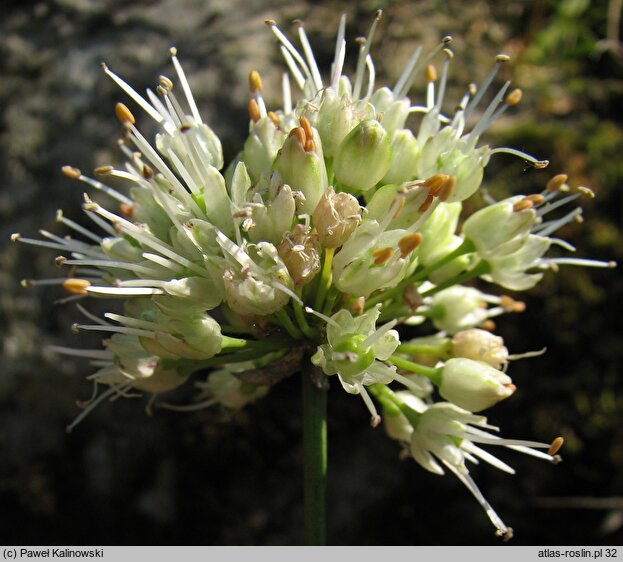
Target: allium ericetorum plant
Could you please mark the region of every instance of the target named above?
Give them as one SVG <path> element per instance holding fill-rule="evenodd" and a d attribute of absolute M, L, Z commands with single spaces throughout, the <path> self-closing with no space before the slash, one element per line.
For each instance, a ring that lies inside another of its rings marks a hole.
<path fill-rule="evenodd" d="M 523 310 L 522 302 L 464 285 L 477 279 L 517 292 L 533 288 L 546 272 L 563 264 L 612 268 L 613 263 L 566 257 L 545 257 L 552 245 L 573 252 L 573 246 L 553 236 L 560 227 L 582 217 L 574 201 L 591 190 L 569 186 L 565 174 L 546 178 L 543 191 L 497 201 L 485 194 L 486 206 L 465 217 L 461 204 L 480 190 L 488 160 L 500 152 L 515 155 L 540 170 L 548 163 L 513 148 L 483 145 L 481 136 L 498 117 L 521 101 L 521 90 L 495 85 L 497 71 L 509 58 L 501 54 L 479 87 L 471 83 L 460 100 L 445 100 L 448 73 L 453 57 L 448 36 L 428 54 L 416 49 L 394 86 L 377 88 L 371 50 L 380 11 L 359 47 L 354 77 L 344 75 L 346 17 L 340 20 L 333 62 L 327 73 L 319 69 L 302 24 L 298 28 L 298 48 L 269 20 L 285 62 L 282 108 L 266 108 L 260 74 L 250 71 L 249 135 L 234 161 L 225 164 L 218 135 L 202 120 L 174 48 L 170 53 L 177 80 L 160 75 L 155 92 L 142 96 L 104 64 L 103 70 L 160 129 L 152 145 L 140 132 L 131 109 L 119 102 L 115 112 L 124 129 L 118 145 L 127 159 L 122 167 L 99 167 L 90 178 L 74 167 L 64 166 L 63 174 L 88 186 L 81 209 L 93 224 L 89 229 L 59 213 L 57 219 L 73 233 L 64 237 L 41 230 L 42 240 L 13 235 L 14 240 L 61 251 L 55 262 L 70 269 L 67 278 L 23 281 L 25 285 L 59 284 L 71 295 L 64 301 L 84 301 L 87 297 L 123 299 L 123 314 L 107 313 L 102 319 L 76 304 L 85 321 L 74 329 L 104 332 L 103 349 L 51 348 L 58 353 L 88 358 L 97 370 L 89 376 L 95 391 L 69 430 L 102 402 L 143 393 L 149 397 L 147 408 L 191 411 L 212 406 L 239 409 L 265 396 L 278 381 L 292 374 L 301 377 L 303 392 L 306 542 L 324 542 L 324 482 L 326 467 L 326 388 L 335 379 L 347 393 L 359 396 L 375 428 L 381 424 L 403 452 L 431 473 L 453 473 L 479 501 L 501 537 L 510 538 L 513 532 L 494 511 L 469 474 L 467 463 L 483 461 L 512 475 L 513 469 L 482 446 L 502 446 L 556 464 L 562 437 L 549 444 L 502 438 L 481 413 L 516 391 L 507 370 L 509 361 L 534 354 L 510 355 L 501 337 L 491 334 L 492 317 Z M 196 375 L 197 399 L 189 404 L 176 404 L 166 395 Z M 417 84 L 425 86 L 424 100 L 415 104 L 409 97 Z M 405 341 L 401 326 L 422 335 Z M 420 114 L 418 128 L 405 125 L 412 114 Z"/>

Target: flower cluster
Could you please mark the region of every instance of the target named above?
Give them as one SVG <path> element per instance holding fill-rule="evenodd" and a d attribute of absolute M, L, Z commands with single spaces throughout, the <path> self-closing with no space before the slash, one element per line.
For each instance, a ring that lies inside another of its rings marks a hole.
<path fill-rule="evenodd" d="M 24 281 L 25 285 L 59 284 L 70 294 L 64 301 L 82 301 L 87 297 L 121 298 L 122 312 L 97 316 L 77 304 L 85 320 L 74 329 L 104 332 L 103 349 L 52 348 L 59 353 L 88 358 L 97 370 L 90 376 L 96 391 L 70 429 L 100 402 L 142 391 L 150 396 L 148 407 L 191 410 L 218 404 L 238 409 L 266 395 L 271 385 L 310 362 L 325 377 L 336 375 L 345 391 L 361 396 L 375 427 L 383 420 L 387 431 L 421 467 L 440 475 L 447 469 L 463 482 L 483 506 L 500 535 L 510 536 L 510 530 L 488 504 L 469 474 L 465 461 L 483 460 L 509 473 L 513 470 L 479 445 L 502 445 L 556 463 L 559 445 L 502 439 L 479 413 L 513 394 L 515 387 L 506 370 L 511 359 L 502 339 L 490 333 L 493 316 L 523 310 L 523 303 L 463 285 L 476 278 L 517 292 L 535 286 L 546 271 L 562 264 L 608 267 L 613 264 L 573 258 L 543 257 L 553 244 L 574 251 L 568 243 L 550 236 L 563 225 L 582 216 L 580 208 L 556 212 L 589 190 L 569 188 L 565 175 L 554 176 L 540 193 L 486 201 L 486 205 L 465 218 L 462 202 L 478 193 L 489 158 L 500 153 L 514 154 L 539 169 L 548 163 L 511 148 L 482 145 L 481 136 L 498 117 L 521 100 L 521 91 L 506 84 L 490 96 L 497 71 L 509 58 L 501 54 L 479 88 L 471 85 L 458 103 L 445 101 L 448 72 L 453 57 L 448 36 L 427 55 L 417 48 L 394 87 L 376 88 L 371 48 L 380 13 L 360 46 L 353 78 L 343 75 L 346 48 L 345 17 L 341 18 L 330 76 L 322 75 L 303 27 L 297 28 L 302 49 L 297 49 L 272 20 L 267 22 L 277 40 L 289 71 L 283 75 L 283 107 L 268 109 L 259 73 L 250 72 L 249 133 L 240 153 L 225 167 L 220 139 L 201 117 L 174 48 L 170 51 L 177 82 L 163 75 L 145 98 L 104 64 L 103 70 L 160 128 L 153 145 L 142 135 L 133 112 L 120 102 L 115 109 L 123 130 L 119 145 L 127 160 L 122 167 L 100 166 L 91 177 L 68 165 L 62 173 L 88 187 L 82 207 L 91 229 L 58 213 L 57 220 L 73 232 L 65 237 L 41 230 L 42 240 L 13 235 L 14 240 L 58 250 L 57 266 L 70 268 L 68 277 Z M 194 403 L 180 406 L 165 397 L 196 373 L 207 373 Z M 425 103 L 414 105 L 409 96 L 417 80 L 424 79 Z M 405 341 L 403 333 L 428 327 L 429 334 Z M 301 94 L 293 98 L 289 79 L 293 79 Z M 433 64 L 441 58 L 441 73 Z"/>

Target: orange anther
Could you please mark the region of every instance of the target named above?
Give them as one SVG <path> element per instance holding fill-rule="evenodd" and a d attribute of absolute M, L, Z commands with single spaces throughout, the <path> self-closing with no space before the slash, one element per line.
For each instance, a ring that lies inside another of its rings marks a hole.
<path fill-rule="evenodd" d="M 255 99 L 251 98 L 249 102 L 248 107 L 249 114 L 252 121 L 255 123 L 259 121 L 261 116 L 260 117 L 260 112 L 259 107 Z"/>
<path fill-rule="evenodd" d="M 79 179 L 81 175 L 81 171 L 77 168 L 70 166 L 66 165 L 61 168 L 62 173 L 67 177 L 71 179 Z"/>
<path fill-rule="evenodd" d="M 407 235 L 399 240 L 398 245 L 401 252 L 401 258 L 405 258 L 414 250 L 420 245 L 423 239 L 422 234 L 418 232 L 414 232 Z"/>
<path fill-rule="evenodd" d="M 454 192 L 456 186 L 457 180 L 457 176 L 449 176 L 445 183 L 443 184 L 439 193 L 439 199 L 443 202 L 447 201 L 451 197 Z"/>
<path fill-rule="evenodd" d="M 513 211 L 516 212 L 520 212 L 524 210 L 530 209 L 534 206 L 533 202 L 526 198 L 524 198 L 513 205 Z"/>
<path fill-rule="evenodd" d="M 262 81 L 260 75 L 256 70 L 252 70 L 249 74 L 249 88 L 251 93 L 262 92 L 263 88 Z"/>
<path fill-rule="evenodd" d="M 549 456 L 553 456 L 560 450 L 564 443 L 564 438 L 560 436 L 557 436 L 553 441 L 548 451 Z"/>
<path fill-rule="evenodd" d="M 565 174 L 558 174 L 549 180 L 546 185 L 546 189 L 551 192 L 558 191 L 567 181 L 569 177 Z"/>
<path fill-rule="evenodd" d="M 394 252 L 394 248 L 386 247 L 384 248 L 378 249 L 373 252 L 374 262 L 377 265 L 382 265 L 386 263 L 390 259 Z"/>
<path fill-rule="evenodd" d="M 136 122 L 134 116 L 126 105 L 120 102 L 115 105 L 115 112 L 118 119 L 122 125 L 130 124 L 134 124 Z"/>
<path fill-rule="evenodd" d="M 77 295 L 83 295 L 87 294 L 87 288 L 92 284 L 88 281 L 83 279 L 73 278 L 69 278 L 61 284 L 65 290 L 72 294 Z"/>

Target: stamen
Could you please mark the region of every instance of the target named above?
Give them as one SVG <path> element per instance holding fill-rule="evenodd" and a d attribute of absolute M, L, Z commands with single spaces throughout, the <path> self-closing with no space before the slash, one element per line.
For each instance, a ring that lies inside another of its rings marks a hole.
<path fill-rule="evenodd" d="M 263 87 L 261 77 L 259 73 L 255 70 L 252 70 L 249 74 L 249 87 L 250 91 L 254 94 L 257 92 L 263 92 Z"/>
<path fill-rule="evenodd" d="M 103 325 L 110 325 L 110 323 L 103 319 L 91 313 L 87 310 L 82 306 L 82 305 L 78 304 L 76 306 L 82 315 L 94 322 Z"/>
<path fill-rule="evenodd" d="M 398 245 L 401 252 L 401 258 L 404 259 L 421 244 L 423 238 L 422 234 L 418 232 L 414 232 L 407 235 L 399 240 Z"/>
<path fill-rule="evenodd" d="M 378 10 L 376 14 L 367 37 L 362 43 L 360 47 L 356 70 L 355 84 L 353 90 L 353 100 L 358 100 L 360 96 L 363 79 L 365 62 L 366 62 L 374 36 L 375 31 L 378 23 L 382 17 L 382 10 Z"/>
<path fill-rule="evenodd" d="M 304 309 L 306 313 L 312 314 L 320 318 L 328 324 L 330 324 L 335 327 L 337 328 L 341 328 L 338 322 L 327 316 L 321 313 L 314 310 L 313 308 L 309 307 L 305 307 Z"/>
<path fill-rule="evenodd" d="M 91 286 L 91 282 L 87 280 L 83 279 L 71 278 L 67 278 L 62 284 L 63 288 L 68 292 L 75 295 L 87 295 L 87 289 Z"/>
<path fill-rule="evenodd" d="M 334 57 L 331 67 L 331 87 L 337 91 L 340 77 L 341 75 L 344 63 L 346 50 L 345 31 L 346 21 L 346 14 L 342 14 L 339 25 L 336 40 L 336 45 Z"/>
<path fill-rule="evenodd" d="M 106 326 L 98 325 L 90 325 L 74 324 L 72 326 L 72 330 L 77 333 L 81 330 L 92 331 L 98 331 L 120 333 L 142 337 L 155 338 L 155 332 L 147 330 L 132 328 L 121 326 L 114 326 L 110 325 Z"/>
<path fill-rule="evenodd" d="M 311 70 L 312 78 L 315 86 L 317 90 L 322 90 L 323 85 L 320 73 L 310 44 L 304 29 L 303 22 L 297 19 L 296 23 L 298 27 L 299 38 L 305 54 L 308 63 Z"/>
<path fill-rule="evenodd" d="M 113 359 L 114 355 L 111 351 L 99 349 L 83 349 L 71 348 L 62 346 L 48 345 L 45 349 L 51 352 L 64 355 L 89 358 L 94 359 L 110 360 Z"/>
<path fill-rule="evenodd" d="M 367 408 L 371 415 L 371 427 L 376 428 L 381 422 L 381 418 L 378 413 L 374 404 L 367 391 L 363 385 L 359 383 L 356 386 Z"/>
<path fill-rule="evenodd" d="M 292 57 L 289 52 L 285 47 L 281 46 L 280 50 L 285 60 L 288 67 L 301 91 L 305 92 L 305 78 L 297 66 L 296 63 Z"/>
<path fill-rule="evenodd" d="M 171 58 L 179 80 L 185 95 L 192 114 L 195 120 L 198 124 L 202 124 L 202 120 L 200 115 L 185 74 L 182 67 L 177 58 L 177 49 L 173 46 L 170 50 Z"/>
<path fill-rule="evenodd" d="M 361 343 L 361 347 L 366 348 L 372 345 L 381 338 L 397 324 L 398 320 L 394 319 L 377 329 L 371 334 Z"/>
<path fill-rule="evenodd" d="M 115 106 L 115 112 L 117 117 L 120 122 L 124 126 L 129 123 L 134 125 L 136 121 L 133 115 L 129 109 L 124 103 L 118 102 Z"/>
<path fill-rule="evenodd" d="M 418 46 L 410 58 L 393 90 L 394 95 L 397 100 L 405 96 L 408 90 L 405 90 L 405 87 L 409 78 L 413 72 L 422 51 L 422 47 Z"/>
<path fill-rule="evenodd" d="M 563 185 L 565 185 L 568 179 L 568 175 L 564 174 L 558 174 L 553 177 L 547 182 L 546 186 L 546 190 L 550 192 L 555 192 L 560 190 Z"/>
<path fill-rule="evenodd" d="M 71 433 L 74 428 L 96 407 L 103 401 L 112 396 L 116 391 L 115 387 L 110 386 L 112 387 L 101 394 L 94 400 L 66 427 L 66 432 Z"/>
<path fill-rule="evenodd" d="M 164 402 L 155 404 L 155 407 L 172 411 L 184 412 L 188 412 L 195 411 L 207 408 L 212 406 L 218 403 L 218 399 L 212 398 L 205 401 L 194 404 L 182 405 L 177 405 L 169 403 Z"/>
<path fill-rule="evenodd" d="M 130 288 L 118 287 L 96 286 L 90 286 L 87 290 L 88 294 L 105 295 L 115 297 L 126 297 L 145 296 L 160 295 L 165 294 L 163 290 L 155 288 Z"/>
<path fill-rule="evenodd" d="M 288 75 L 285 71 L 282 75 L 282 92 L 283 100 L 284 114 L 287 115 L 291 113 L 292 109 L 291 88 Z"/>
<path fill-rule="evenodd" d="M 394 249 L 390 247 L 386 247 L 384 248 L 378 249 L 372 252 L 372 255 L 374 259 L 374 263 L 377 265 L 382 265 L 386 263 L 392 256 L 394 252 Z"/>
<path fill-rule="evenodd" d="M 465 118 L 467 118 L 479 104 L 483 96 L 486 92 L 493 81 L 503 63 L 510 59 L 505 55 L 498 55 L 496 58 L 496 62 L 494 66 L 483 82 L 480 88 L 476 91 L 470 92 L 474 96 L 467 106 L 464 113 Z"/>
<path fill-rule="evenodd" d="M 63 212 L 60 208 L 56 213 L 56 218 L 57 222 L 64 224 L 70 228 L 99 244 L 103 239 L 80 225 L 71 220 L 64 217 Z"/>

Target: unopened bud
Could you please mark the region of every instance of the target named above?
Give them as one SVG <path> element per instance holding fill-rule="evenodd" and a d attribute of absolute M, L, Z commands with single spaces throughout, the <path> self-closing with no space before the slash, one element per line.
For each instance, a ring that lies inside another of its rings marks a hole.
<path fill-rule="evenodd" d="M 459 332 L 455 334 L 452 340 L 452 355 L 455 357 L 460 357 L 484 362 L 498 369 L 507 363 L 509 354 L 502 338 L 484 330 L 475 328 Z"/>
<path fill-rule="evenodd" d="M 392 153 L 389 135 L 378 121 L 370 119 L 362 122 L 347 135 L 338 148 L 334 162 L 334 171 L 336 179 L 343 185 L 348 187 L 355 193 L 363 193 L 375 186 L 385 175 L 390 168 Z"/>

